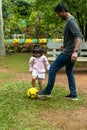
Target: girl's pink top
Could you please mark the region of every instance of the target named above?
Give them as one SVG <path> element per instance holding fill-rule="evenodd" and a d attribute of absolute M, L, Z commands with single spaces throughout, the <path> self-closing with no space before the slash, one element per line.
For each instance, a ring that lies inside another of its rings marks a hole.
<path fill-rule="evenodd" d="M 50 65 L 45 55 L 41 55 L 43 56 L 37 58 L 37 57 L 32 56 L 29 61 L 29 70 L 30 72 L 34 71 L 40 73 L 46 72 L 46 68 L 48 71 L 50 67 Z"/>

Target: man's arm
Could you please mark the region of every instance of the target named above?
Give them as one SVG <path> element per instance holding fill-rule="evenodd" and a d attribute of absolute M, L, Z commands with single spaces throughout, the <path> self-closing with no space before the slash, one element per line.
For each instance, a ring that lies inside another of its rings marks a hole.
<path fill-rule="evenodd" d="M 76 37 L 75 43 L 75 47 L 71 57 L 71 61 L 74 62 L 77 60 L 78 54 L 79 49 L 82 41 L 82 39 L 78 37 L 77 39 Z"/>
<path fill-rule="evenodd" d="M 82 39 L 78 37 L 77 39 L 76 37 L 75 44 L 74 52 L 78 52 L 79 49 L 82 41 Z"/>

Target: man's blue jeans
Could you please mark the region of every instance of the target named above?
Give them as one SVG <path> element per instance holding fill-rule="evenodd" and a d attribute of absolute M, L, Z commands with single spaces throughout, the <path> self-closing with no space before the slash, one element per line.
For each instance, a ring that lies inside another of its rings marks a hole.
<path fill-rule="evenodd" d="M 61 53 L 51 65 L 49 71 L 48 83 L 45 89 L 44 90 L 45 93 L 50 94 L 51 94 L 51 92 L 53 88 L 55 80 L 56 74 L 61 68 L 65 66 L 66 72 L 68 78 L 68 82 L 69 86 L 70 94 L 74 96 L 77 96 L 76 90 L 76 86 L 74 76 L 73 70 L 74 66 L 74 63 L 71 62 L 71 57 L 72 56 Z"/>

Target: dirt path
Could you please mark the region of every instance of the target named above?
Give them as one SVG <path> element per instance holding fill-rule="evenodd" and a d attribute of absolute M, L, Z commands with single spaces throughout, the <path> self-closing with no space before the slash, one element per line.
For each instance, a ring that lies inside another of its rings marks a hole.
<path fill-rule="evenodd" d="M 51 130 L 87 130 L 87 109 L 85 108 L 81 108 L 75 111 L 70 112 L 72 111 L 65 112 L 63 111 L 54 111 L 53 113 L 53 110 L 49 110 L 45 111 L 45 113 L 41 115 L 38 117 L 36 117 L 41 119 L 39 120 L 47 120 L 47 122 L 48 122 L 52 125 L 54 125 L 54 129 Z M 57 128 L 59 129 L 55 129 L 55 127 Z"/>
<path fill-rule="evenodd" d="M 78 70 L 77 70 L 73 73 L 75 73 L 75 78 L 76 82 L 77 90 L 78 91 L 85 93 L 87 93 L 87 69 L 82 69 L 82 68 Z M 31 77 L 30 74 L 26 73 L 23 73 L 15 72 L 6 68 L 7 69 L 0 69 L 0 73 L 13 73 L 14 74 L 15 73 L 16 74 L 16 78 L 13 80 L 19 80 L 17 81 L 21 80 L 26 81 L 31 81 Z M 64 71 L 63 70 L 59 72 L 58 73 L 56 76 L 55 85 L 58 86 L 62 86 L 66 88 L 67 90 L 68 88 L 68 84 L 67 77 Z M 48 79 L 48 74 L 46 74 L 46 77 L 44 81 L 43 80 L 43 84 L 46 84 Z"/>
<path fill-rule="evenodd" d="M 75 72 L 75 77 L 77 89 L 77 91 L 85 93 L 87 93 L 87 72 L 82 71 L 78 72 L 79 71 Z M 62 71 L 58 73 L 56 77 L 55 84 L 57 86 L 62 86 L 66 88 L 67 90 L 68 88 L 68 84 L 67 77 L 65 73 L 65 72 Z M 16 75 L 18 75 L 18 79 L 20 80 L 27 81 L 31 81 L 31 77 L 30 74 L 20 73 L 18 74 Z M 46 76 L 46 77 L 44 81 L 43 82 L 45 85 L 47 83 L 48 75 L 47 73 Z"/>

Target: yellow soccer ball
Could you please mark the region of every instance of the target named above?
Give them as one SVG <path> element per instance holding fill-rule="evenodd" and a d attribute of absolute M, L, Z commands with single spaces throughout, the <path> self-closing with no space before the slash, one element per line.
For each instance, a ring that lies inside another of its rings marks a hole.
<path fill-rule="evenodd" d="M 27 91 L 27 96 L 30 98 L 37 98 L 37 95 L 38 89 L 33 87 L 31 89 L 30 87 Z"/>

